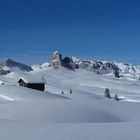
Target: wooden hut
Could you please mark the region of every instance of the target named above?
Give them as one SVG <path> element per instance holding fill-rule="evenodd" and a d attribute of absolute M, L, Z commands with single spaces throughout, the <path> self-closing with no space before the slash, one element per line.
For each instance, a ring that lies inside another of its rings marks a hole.
<path fill-rule="evenodd" d="M 32 78 L 26 77 L 20 77 L 18 81 L 19 85 L 25 87 L 37 90 L 41 91 L 45 91 L 45 83 L 46 83 L 44 79 L 44 78 L 41 77 L 41 78 L 36 77 L 38 78 L 33 77 L 35 78 L 31 77 Z"/>

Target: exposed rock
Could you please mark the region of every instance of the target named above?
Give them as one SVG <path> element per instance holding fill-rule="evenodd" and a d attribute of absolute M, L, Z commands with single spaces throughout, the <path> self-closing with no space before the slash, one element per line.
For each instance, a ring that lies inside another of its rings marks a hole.
<path fill-rule="evenodd" d="M 11 59 L 7 59 L 6 61 L 2 62 L 2 65 L 5 66 L 9 67 L 10 69 L 14 69 L 18 68 L 19 70 L 26 71 L 32 71 L 32 68 L 31 67 L 21 63 L 14 61 Z"/>
<path fill-rule="evenodd" d="M 62 60 L 62 55 L 57 51 L 56 50 L 53 54 L 52 59 L 52 66 L 55 67 L 59 67 L 63 65 Z"/>
<path fill-rule="evenodd" d="M 65 57 L 63 60 L 63 66 L 70 69 L 75 69 L 75 65 L 73 61 L 72 62 L 72 58 L 68 57 Z"/>
<path fill-rule="evenodd" d="M 4 61 L 1 61 L 0 64 L 0 75 L 5 75 L 11 72 L 12 71 L 18 71 L 16 70 L 20 71 L 18 70 L 25 71 L 32 71 L 32 68 L 31 67 L 21 63 L 14 61 L 12 59 L 8 59 Z"/>

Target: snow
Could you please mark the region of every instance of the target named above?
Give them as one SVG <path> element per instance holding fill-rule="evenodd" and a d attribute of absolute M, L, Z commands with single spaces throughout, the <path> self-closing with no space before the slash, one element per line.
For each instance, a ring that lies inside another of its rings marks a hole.
<path fill-rule="evenodd" d="M 0 95 L 0 99 L 2 100 L 6 99 L 4 100 L 13 101 L 14 101 L 14 99 L 10 97 L 2 95 Z"/>
<path fill-rule="evenodd" d="M 46 62 L 47 63 L 44 63 L 41 65 L 42 69 L 48 68 L 50 64 Z"/>
<path fill-rule="evenodd" d="M 0 85 L 3 84 L 3 83 L 0 79 Z"/>
<path fill-rule="evenodd" d="M 60 54 L 58 53 L 60 52 L 56 51 L 52 54 Z"/>
<path fill-rule="evenodd" d="M 131 139 L 140 140 L 139 128 L 140 130 L 140 114 L 139 110 L 140 106 L 140 81 L 127 78 L 123 78 L 117 79 L 113 77 L 113 74 L 103 75 L 97 75 L 96 73 L 81 69 L 74 71 L 63 68 L 56 68 L 47 68 L 30 72 L 13 72 L 5 76 L 1 76 L 0 80 L 4 82 L 4 85 L 0 85 L 0 139 L 9 140 L 13 139 L 14 140 L 33 140 L 47 140 L 94 140 L 92 139 L 101 140 L 133 140 Z M 46 84 L 46 91 L 44 92 L 34 90 L 23 87 L 18 86 L 17 83 L 19 77 L 28 77 L 32 81 L 41 77 L 44 77 Z M 110 88 L 112 98 L 117 92 L 118 97 L 122 99 L 121 101 L 116 101 L 112 99 L 108 99 L 103 96 L 104 88 Z M 62 91 L 64 91 L 64 95 L 60 95 Z M 70 89 L 72 89 L 72 94 L 70 94 Z"/>
<path fill-rule="evenodd" d="M 19 81 L 21 79 L 26 83 L 46 83 L 45 79 L 42 77 L 36 76 L 38 77 L 29 75 L 25 74 L 27 75 L 23 75 L 25 76 L 19 78 Z"/>

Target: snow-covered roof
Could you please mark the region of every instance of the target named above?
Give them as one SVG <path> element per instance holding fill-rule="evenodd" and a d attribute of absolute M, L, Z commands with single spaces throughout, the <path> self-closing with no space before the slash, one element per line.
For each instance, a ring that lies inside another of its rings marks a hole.
<path fill-rule="evenodd" d="M 0 85 L 3 84 L 3 83 L 0 79 Z"/>
<path fill-rule="evenodd" d="M 44 77 L 36 76 L 32 77 L 34 76 L 31 76 L 27 75 L 29 76 L 24 76 L 19 78 L 20 81 L 22 79 L 24 82 L 29 83 L 46 83 L 46 81 Z"/>

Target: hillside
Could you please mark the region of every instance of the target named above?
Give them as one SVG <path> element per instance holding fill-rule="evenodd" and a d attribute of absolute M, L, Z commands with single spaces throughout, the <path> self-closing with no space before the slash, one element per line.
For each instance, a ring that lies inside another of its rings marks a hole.
<path fill-rule="evenodd" d="M 48 139 L 53 140 L 61 139 L 62 140 L 69 140 L 73 139 L 90 140 L 95 139 L 99 140 L 103 139 L 112 140 L 124 139 L 131 140 L 133 135 L 135 140 L 139 140 L 140 136 L 139 133 L 140 125 L 140 114 L 139 110 L 140 106 L 140 84 L 138 80 L 127 79 L 123 77 L 119 79 L 115 78 L 112 74 L 103 75 L 99 75 L 93 72 L 81 69 L 74 71 L 69 70 L 64 68 L 49 68 L 30 72 L 13 72 L 5 76 L 1 76 L 0 80 L 6 84 L 0 86 L 0 113 L 0 121 L 1 125 L 0 129 L 1 131 L 0 138 L 8 140 L 15 139 L 23 139 L 21 140 L 32 139 L 37 140 L 39 139 L 44 140 Z M 46 92 L 42 92 L 18 86 L 17 83 L 18 78 L 25 75 L 27 75 L 31 78 L 35 76 L 38 77 L 43 76 L 47 82 L 46 87 Z M 118 102 L 112 99 L 108 99 L 103 96 L 104 88 L 108 87 L 111 91 L 111 95 L 112 97 L 117 93 L 122 100 Z M 72 90 L 73 94 L 70 94 L 70 87 Z M 64 95 L 61 95 L 61 91 L 64 91 Z"/>

